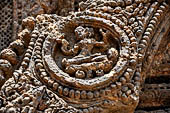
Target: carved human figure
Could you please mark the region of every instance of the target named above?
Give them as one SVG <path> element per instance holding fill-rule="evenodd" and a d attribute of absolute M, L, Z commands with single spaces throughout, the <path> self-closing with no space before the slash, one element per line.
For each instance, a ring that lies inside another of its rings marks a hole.
<path fill-rule="evenodd" d="M 71 75 L 75 75 L 78 78 L 89 78 L 93 77 L 94 73 L 97 76 L 103 76 L 105 72 L 106 73 L 110 71 L 110 70 L 113 66 L 116 60 L 117 60 L 118 54 L 117 50 L 114 48 L 113 47 L 109 49 L 109 45 L 108 40 L 107 33 L 104 33 L 101 28 L 99 31 L 102 35 L 102 40 L 98 42 L 94 34 L 94 30 L 93 28 L 78 26 L 75 30 L 75 36 L 77 43 L 71 49 L 69 42 L 65 39 L 58 39 L 57 42 L 60 43 L 61 43 L 61 51 L 62 51 L 64 55 L 69 56 L 73 55 L 74 57 L 70 59 L 63 58 L 62 62 L 62 66 L 65 68 L 65 72 L 66 72 Z M 101 48 L 101 52 L 93 53 L 93 49 L 97 47 L 100 48 Z M 102 50 L 107 51 L 107 55 L 101 53 L 104 51 Z"/>

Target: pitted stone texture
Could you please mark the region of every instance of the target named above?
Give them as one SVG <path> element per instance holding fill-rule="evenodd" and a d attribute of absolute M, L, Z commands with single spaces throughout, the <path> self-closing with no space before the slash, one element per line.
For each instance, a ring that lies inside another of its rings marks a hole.
<path fill-rule="evenodd" d="M 3 86 L 1 91 L 1 95 L 3 102 L 3 107 L 0 109 L 5 112 L 19 111 L 42 112 L 40 111 L 51 112 L 78 112 L 82 113 L 95 112 L 105 113 L 116 112 L 126 112 L 130 113 L 134 111 L 139 101 L 139 92 L 146 74 L 145 69 L 150 66 L 153 57 L 160 43 L 159 42 L 167 32 L 162 32 L 162 35 L 159 33 L 168 22 L 169 17 L 164 19 L 168 5 L 163 1 L 141 1 L 137 0 L 128 2 L 122 0 L 118 1 L 102 0 L 88 0 L 83 3 L 82 2 L 80 11 L 74 13 L 70 16 L 64 17 L 58 16 L 54 14 L 43 14 L 39 15 L 35 18 L 29 17 L 23 21 L 23 29 L 18 37 L 21 43 L 23 43 L 25 50 L 24 54 L 16 52 L 15 46 L 8 48 L 15 52 L 21 60 L 13 74 L 13 78 L 9 79 Z M 48 5 L 49 1 L 42 1 L 45 11 Z M 148 58 L 148 51 L 152 53 Z M 154 51 L 151 49 L 155 43 Z M 148 65 L 142 65 L 147 62 Z M 14 108 L 13 106 L 20 106 Z"/>
<path fill-rule="evenodd" d="M 70 106 L 68 106 L 66 102 L 65 102 L 61 99 L 55 94 L 47 89 L 46 86 L 44 86 L 40 83 L 34 78 L 30 78 L 35 82 L 37 82 L 36 85 L 31 83 L 32 82 L 26 82 L 31 80 L 24 75 L 22 75 L 22 76 L 18 82 L 19 83 L 15 83 L 15 79 L 12 78 L 8 80 L 8 82 L 1 88 L 5 90 L 5 92 L 1 92 L 0 95 L 1 100 L 3 100 L 1 106 L 5 106 L 7 105 L 9 107 L 1 107 L 0 109 L 1 113 L 5 113 L 9 112 L 14 109 L 15 112 L 44 112 L 42 111 L 48 112 L 46 111 L 55 113 L 62 112 L 68 113 L 72 112 L 75 113 L 76 111 L 76 109 L 75 109 Z M 4 99 L 4 96 L 8 98 Z M 19 94 L 23 93 L 22 94 L 22 95 Z M 30 74 L 29 76 L 31 77 Z M 11 102 L 8 102 L 9 101 Z M 9 103 L 6 103 L 7 102 Z"/>
<path fill-rule="evenodd" d="M 0 51 L 7 47 L 8 47 L 9 44 L 12 40 L 12 27 L 13 19 L 12 21 L 13 17 L 13 4 L 12 0 L 4 0 L 0 2 Z"/>

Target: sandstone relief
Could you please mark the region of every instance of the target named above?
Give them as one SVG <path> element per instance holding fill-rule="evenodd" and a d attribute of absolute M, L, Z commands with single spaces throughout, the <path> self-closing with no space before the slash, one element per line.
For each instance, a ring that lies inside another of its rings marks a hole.
<path fill-rule="evenodd" d="M 32 0 L 32 2 L 25 0 L 13 0 L 13 22 L 11 39 L 14 39 L 8 46 L 0 52 L 0 113 L 127 113 L 134 113 L 169 112 L 168 107 L 170 107 L 170 87 L 168 79 L 170 76 L 169 44 L 170 32 L 170 4 L 168 0 L 79 0 L 75 1 L 71 0 L 66 1 L 62 0 Z"/>

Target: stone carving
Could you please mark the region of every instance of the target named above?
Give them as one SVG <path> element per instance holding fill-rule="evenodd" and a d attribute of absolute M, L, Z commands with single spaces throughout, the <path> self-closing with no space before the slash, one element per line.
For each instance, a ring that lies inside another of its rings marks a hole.
<path fill-rule="evenodd" d="M 0 111 L 3 113 L 18 112 L 25 113 L 41 113 L 43 112 L 60 113 L 64 112 L 69 113 L 75 112 L 82 113 L 125 113 L 123 112 L 133 113 L 138 104 L 139 100 L 139 94 L 141 87 L 146 77 L 147 69 L 151 66 L 152 58 L 158 49 L 160 42 L 167 34 L 170 27 L 169 17 L 165 18 L 165 14 L 170 14 L 168 11 L 169 6 L 166 1 L 158 0 L 153 1 L 147 0 L 129 0 L 125 1 L 121 0 L 117 1 L 103 0 L 88 0 L 80 4 L 80 11 L 74 13 L 69 16 L 65 17 L 58 16 L 54 14 L 42 14 L 35 17 L 28 17 L 22 21 L 22 30 L 18 35 L 18 40 L 11 43 L 9 47 L 1 52 L 0 73 L 1 78 L 7 80 L 2 86 L 0 94 L 1 106 Z M 147 49 L 152 47 L 155 43 L 157 45 L 152 49 Z M 166 30 L 160 33 L 164 29 Z"/>
<path fill-rule="evenodd" d="M 64 69 L 65 72 L 78 78 L 90 78 L 96 75 L 97 76 L 103 76 L 105 72 L 106 73 L 109 72 L 112 68 L 117 59 L 118 55 L 118 53 L 116 49 L 111 47 L 111 43 L 110 45 L 107 38 L 110 38 L 108 37 L 101 37 L 101 41 L 97 41 L 97 39 L 100 39 L 100 37 L 94 36 L 94 30 L 91 28 L 84 28 L 81 26 L 80 26 L 75 29 L 75 33 L 76 37 L 72 40 L 78 41 L 77 43 L 73 44 L 73 48 L 68 49 L 71 42 L 69 43 L 67 40 L 63 39 L 57 39 L 57 43 L 58 47 L 61 43 L 61 48 L 62 54 L 66 55 L 62 60 L 61 64 Z M 75 56 L 72 58 L 68 59 L 64 58 L 67 56 Z M 105 51 L 106 55 L 102 55 Z M 108 47 L 110 46 L 111 48 L 109 49 Z M 60 59 L 59 57 L 56 58 Z"/>
<path fill-rule="evenodd" d="M 8 47 L 9 43 L 12 42 L 12 26 L 11 26 L 13 21 L 12 18 L 12 11 L 13 13 L 12 8 L 12 0 L 4 0 L 0 2 L 0 16 L 1 14 L 0 19 L 0 43 L 1 41 L 0 46 L 0 50 L 1 52 L 4 48 Z"/>

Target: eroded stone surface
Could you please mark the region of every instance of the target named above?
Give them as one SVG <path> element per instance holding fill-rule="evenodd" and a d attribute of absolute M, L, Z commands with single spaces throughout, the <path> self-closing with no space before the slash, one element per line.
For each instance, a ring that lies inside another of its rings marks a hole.
<path fill-rule="evenodd" d="M 153 61 L 153 57 L 158 50 L 161 41 L 167 34 L 170 27 L 169 16 L 165 18 L 165 14 L 169 14 L 168 9 L 169 7 L 165 1 L 133 0 L 127 1 L 86 0 L 88 1 L 80 3 L 80 11 L 74 13 L 69 16 L 65 17 L 58 16 L 54 14 L 42 14 L 35 17 L 29 17 L 23 20 L 22 25 L 22 30 L 18 35 L 18 40 L 11 43 L 9 47 L 1 52 L 0 73 L 3 82 L 9 78 L 2 87 L 0 93 L 1 107 L 0 109 L 2 113 L 11 112 L 28 112 L 32 113 L 53 112 L 59 113 L 64 112 L 94 113 L 92 112 L 109 113 L 114 112 L 116 113 L 133 112 L 138 104 L 139 100 L 139 94 L 141 87 L 146 77 L 147 72 Z M 49 4 L 41 4 L 44 9 L 49 9 L 45 6 Z M 165 25 L 167 26 L 165 32 L 161 32 Z"/>

